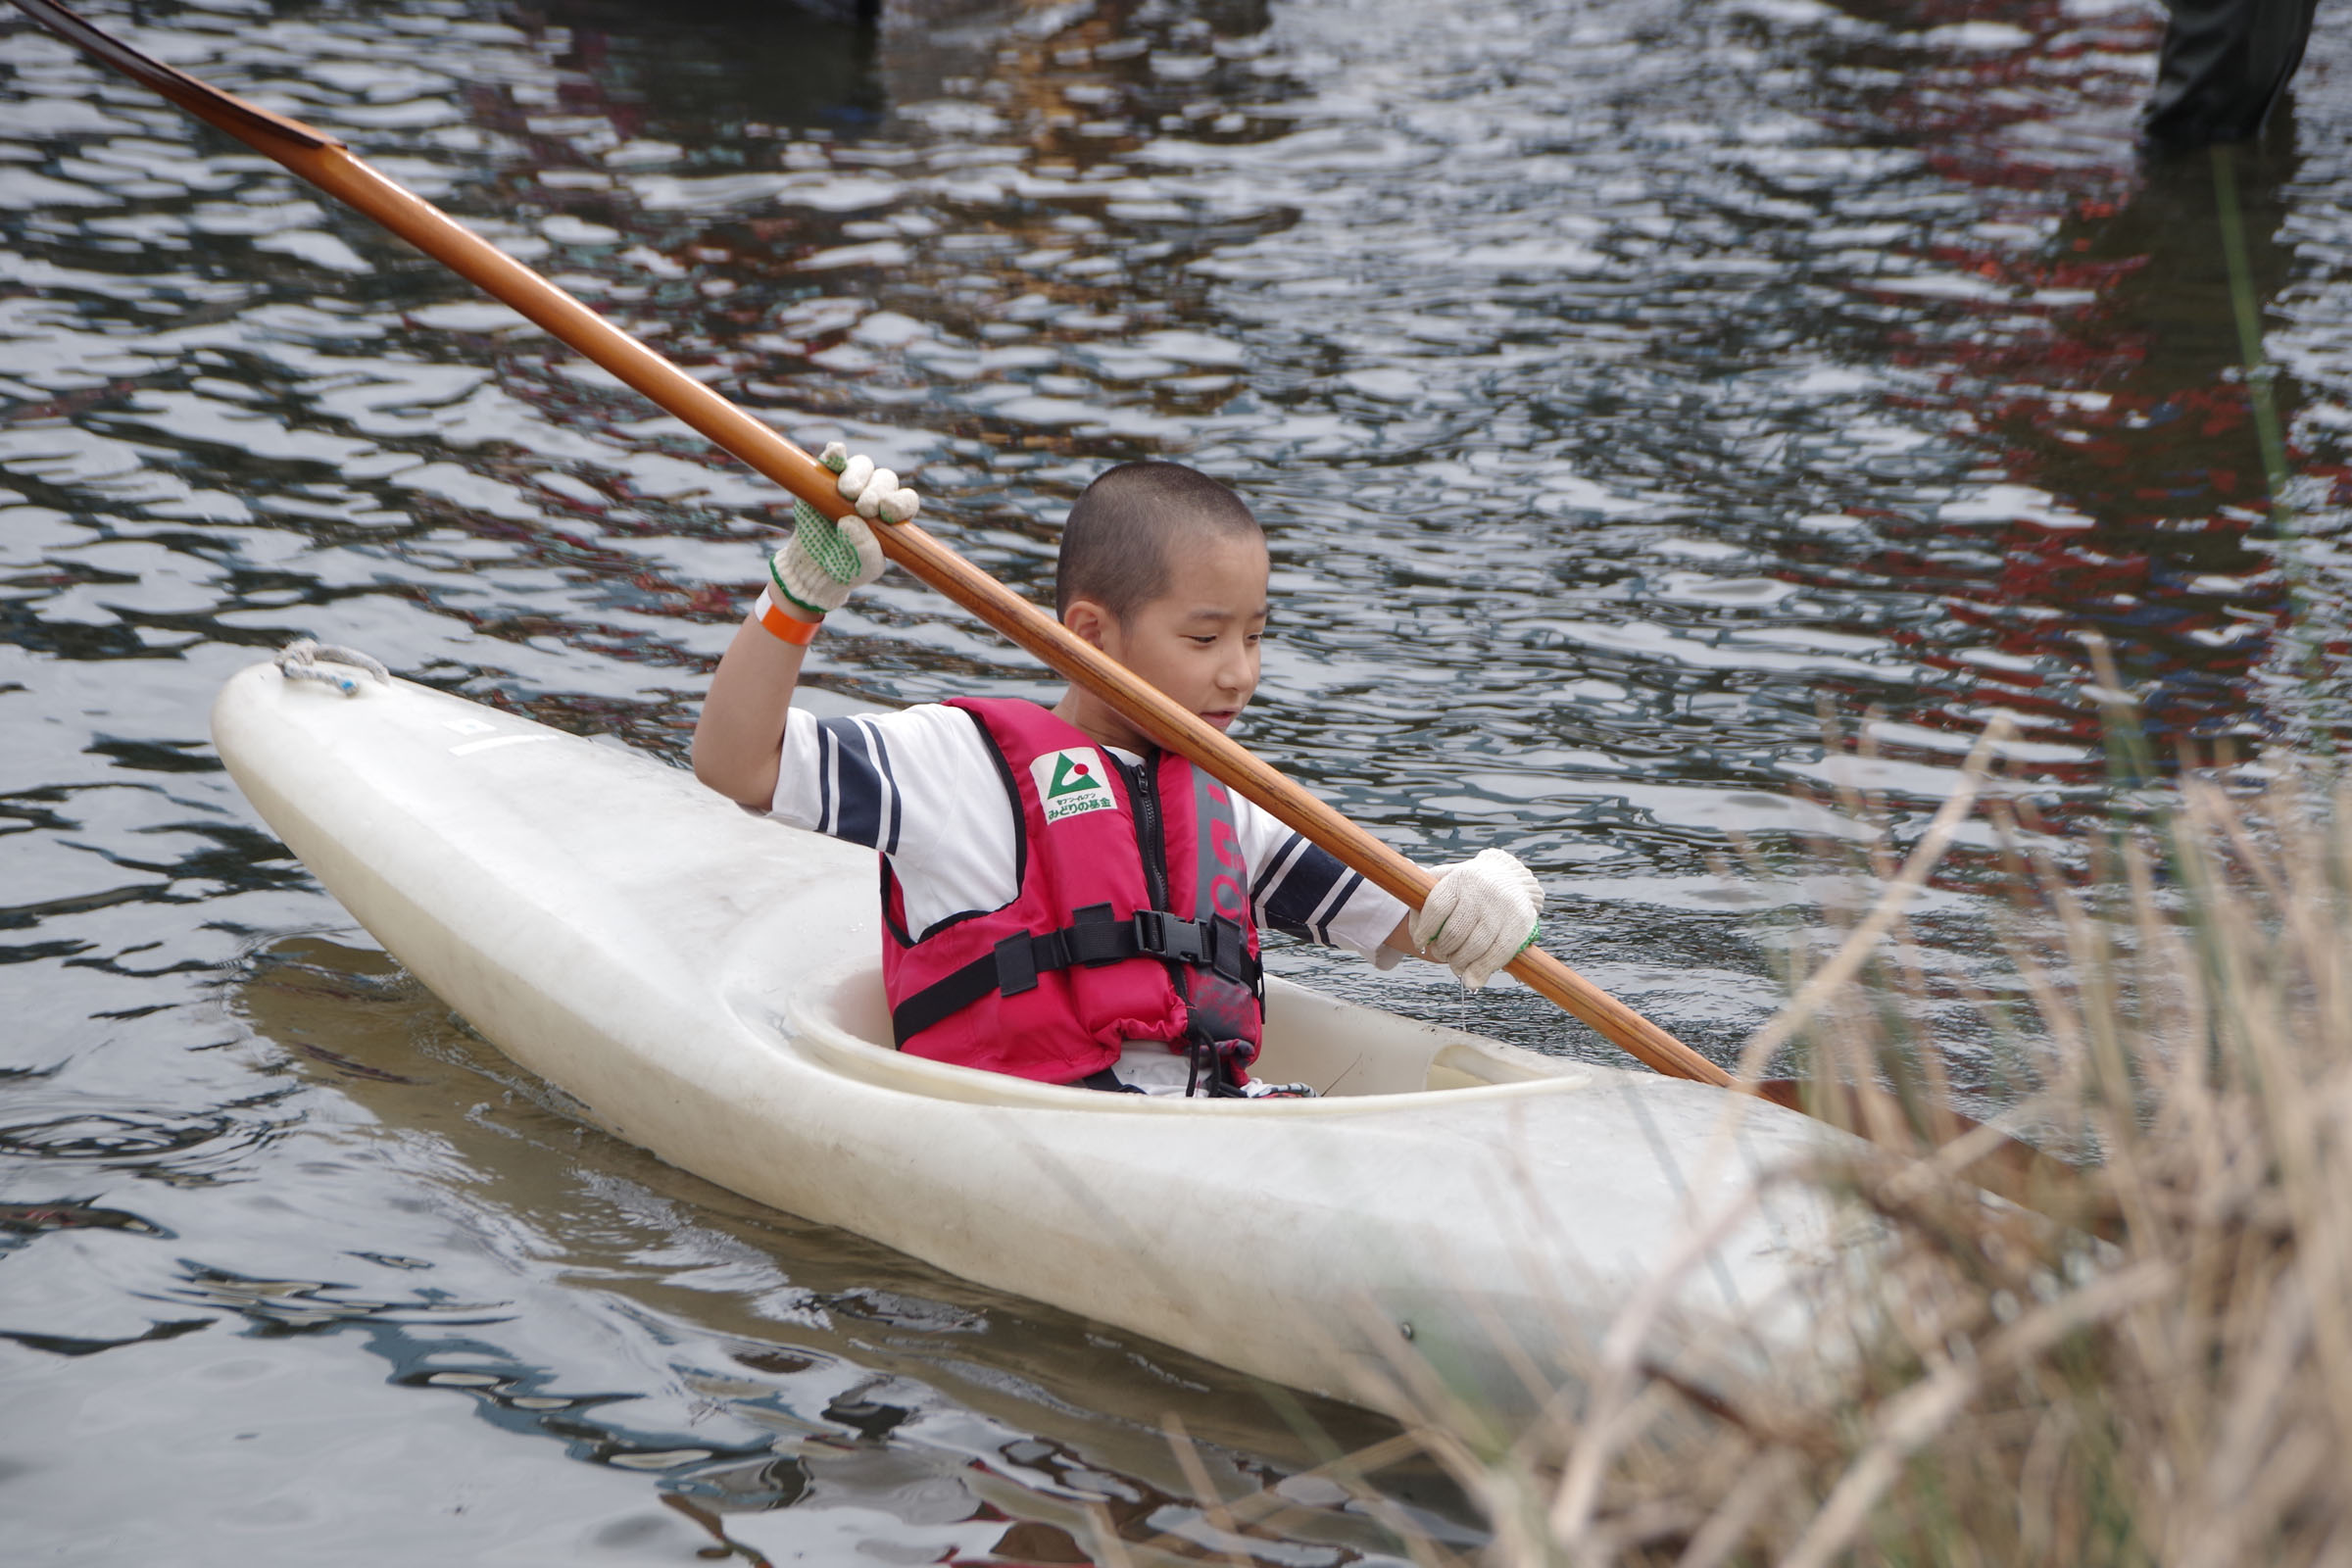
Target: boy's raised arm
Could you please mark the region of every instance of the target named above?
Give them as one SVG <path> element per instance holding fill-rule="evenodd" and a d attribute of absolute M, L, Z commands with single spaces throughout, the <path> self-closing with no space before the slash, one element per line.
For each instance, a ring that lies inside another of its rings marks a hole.
<path fill-rule="evenodd" d="M 852 458 L 835 442 L 819 458 L 839 475 L 839 488 L 857 509 L 836 524 L 796 501 L 796 531 L 770 561 L 770 580 L 719 662 L 696 728 L 692 750 L 694 770 L 701 783 L 748 808 L 766 810 L 774 798 L 788 713 L 807 649 L 826 613 L 841 607 L 852 591 L 878 578 L 886 563 L 866 520 L 877 516 L 900 523 L 917 514 L 920 497 L 863 457 Z"/>
<path fill-rule="evenodd" d="M 695 775 L 704 785 L 749 808 L 765 810 L 775 795 L 786 719 L 807 648 L 775 636 L 756 614 L 740 625 L 713 675 L 694 735 L 692 753 Z"/>

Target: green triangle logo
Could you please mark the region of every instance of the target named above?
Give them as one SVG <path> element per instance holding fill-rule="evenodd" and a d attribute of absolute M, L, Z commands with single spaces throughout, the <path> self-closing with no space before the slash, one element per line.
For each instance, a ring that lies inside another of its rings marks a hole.
<path fill-rule="evenodd" d="M 1049 801 L 1071 795 L 1104 789 L 1103 782 L 1095 775 L 1094 766 L 1085 756 L 1066 752 L 1057 755 L 1053 776 L 1047 791 Z"/>

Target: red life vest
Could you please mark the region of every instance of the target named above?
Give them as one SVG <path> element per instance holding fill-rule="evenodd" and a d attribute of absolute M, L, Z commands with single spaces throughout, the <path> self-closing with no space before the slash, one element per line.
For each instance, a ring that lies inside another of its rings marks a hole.
<path fill-rule="evenodd" d="M 955 699 L 989 740 L 1015 813 L 1019 893 L 1000 909 L 959 913 L 918 934 L 906 931 L 904 896 L 886 857 L 882 863 L 885 985 L 899 1046 L 912 1054 L 1047 1082 L 1073 1083 L 1111 1067 L 1128 1041 L 1157 1040 L 1224 1061 L 1229 1084 L 1243 1083 L 1262 1034 L 1258 948 L 1231 799 L 1222 784 L 1168 752 L 1130 768 L 1079 730 L 1028 701 Z"/>

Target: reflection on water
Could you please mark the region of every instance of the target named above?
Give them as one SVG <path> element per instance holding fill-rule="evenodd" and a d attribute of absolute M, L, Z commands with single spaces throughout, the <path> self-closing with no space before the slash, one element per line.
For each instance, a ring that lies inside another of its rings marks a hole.
<path fill-rule="evenodd" d="M 1704 1049 L 1730 1050 L 1769 1004 L 1757 916 L 1801 910 L 1817 889 L 1711 869 L 1735 832 L 1775 846 L 1823 823 L 1801 791 L 1856 783 L 1915 831 L 1989 712 L 2022 716 L 2011 776 L 2059 830 L 2107 805 L 2079 633 L 2110 637 L 2158 735 L 2323 740 L 2340 723 L 2352 387 L 2352 56 L 2323 24 L 2292 110 L 2231 167 L 2289 471 L 2274 498 L 2253 424 L 2209 161 L 2140 167 L 2128 142 L 2157 25 L 2128 2 L 1513 0 L 1468 13 L 1388 0 L 891 0 L 870 28 L 849 4 L 170 1 L 98 13 L 170 60 L 321 124 L 806 443 L 841 435 L 919 479 L 942 531 L 997 574 L 1042 597 L 1062 509 L 1106 461 L 1164 453 L 1231 477 L 1272 529 L 1280 603 L 1250 742 L 1425 859 L 1502 841 L 1545 874 L 1561 955 Z M 255 652 L 306 631 L 368 648 L 407 675 L 675 757 L 759 561 L 764 490 L 563 348 L 273 170 L 15 22 L 0 22 L 0 956 L 15 1026 L 0 1060 L 1 1480 L 11 1515 L 70 1557 L 277 1560 L 377 1540 L 386 1558 L 682 1559 L 700 1551 L 1074 1561 L 1099 1506 L 1125 1536 L 1217 1544 L 1159 1427 L 1177 1412 L 1270 1560 L 1348 1563 L 1395 1550 L 1290 1422 L 1353 1446 L 1386 1430 L 1334 1407 L 1287 1415 L 1220 1372 L 938 1276 L 668 1173 L 545 1105 L 358 940 L 233 797 L 204 738 L 209 694 Z M 885 701 L 1042 689 L 1021 659 L 933 594 L 894 577 L 835 619 L 815 680 Z M 1278 965 L 1377 1001 L 1560 1050 L 1597 1049 L 1520 990 L 1484 995 L 1291 952 Z M 1921 906 L 1941 986 L 1997 985 L 1973 844 Z M 1466 1517 L 1423 1473 L 1374 1478 L 1444 1533 Z M 1821 700 L 1875 753 L 1824 757 Z M 1961 1032 L 1958 1078 L 1990 1075 Z"/>
<path fill-rule="evenodd" d="M 1175 1352 L 945 1278 L 855 1238 L 802 1224 L 672 1171 L 541 1104 L 552 1093 L 516 1073 L 378 955 L 297 938 L 259 953 L 235 993 L 241 1017 L 371 1120 L 371 1136 L 446 1215 L 500 1233 L 499 1248 L 550 1260 L 593 1314 L 645 1339 L 631 1367 L 570 1349 L 546 1362 L 514 1343 L 518 1303 L 466 1297 L 432 1256 L 347 1252 L 337 1281 L 255 1278 L 182 1260 L 170 1296 L 238 1315 L 256 1337 L 356 1329 L 399 1388 L 455 1392 L 497 1430 L 557 1441 L 576 1460 L 658 1476 L 665 1496 L 738 1544 L 805 1550 L 789 1524 L 770 1537 L 749 1516 L 790 1506 L 855 1510 L 950 1534 L 960 1552 L 986 1550 L 1011 1529 L 1026 1541 L 1087 1539 L 1087 1508 L 1099 1505 L 1145 1537 L 1199 1525 L 1161 1428 L 1171 1414 L 1202 1443 L 1229 1497 L 1263 1490 L 1319 1459 L 1233 1377 Z M 1347 1561 L 1383 1539 L 1333 1493 L 1283 1502 L 1289 1540 L 1331 1546 L 1315 1561 Z M 1359 1447 L 1383 1436 L 1369 1416 L 1319 1403 L 1289 1406 L 1318 1443 Z M 1430 1485 L 1408 1469 L 1383 1478 L 1408 1494 Z"/>

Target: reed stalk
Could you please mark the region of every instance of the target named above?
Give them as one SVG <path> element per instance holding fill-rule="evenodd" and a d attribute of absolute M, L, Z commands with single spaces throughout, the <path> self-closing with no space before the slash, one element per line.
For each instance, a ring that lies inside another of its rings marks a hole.
<path fill-rule="evenodd" d="M 2279 763 L 2250 792 L 2247 773 L 2180 769 L 2167 808 L 2101 828 L 2087 874 L 2034 850 L 1997 797 L 1986 808 L 2014 875 L 2000 937 L 2022 1004 L 1978 995 L 1985 1017 L 2011 1041 L 2011 1116 L 2060 1154 L 2039 1214 L 1991 1200 L 1962 1178 L 1974 1134 L 1915 1112 L 1777 1180 L 1820 1192 L 1866 1219 L 1881 1245 L 1823 1271 L 1811 1290 L 1811 1353 L 1703 1382 L 1641 1352 L 1661 1290 L 1581 1362 L 1566 1352 L 1551 1416 L 1503 1448 L 1434 1402 L 1405 1399 L 1398 1412 L 1489 1514 L 1494 1567 L 1752 1564 L 2198 1565 L 2352 1564 L 2352 792 Z M 1940 1052 L 1901 901 L 1926 873 L 1918 855 L 1898 870 L 1882 845 L 1850 867 L 1886 889 L 1819 972 L 1790 976 L 1793 1005 L 1772 1029 L 1798 1042 L 1822 1080 L 1875 1080 L 1901 1101 L 1941 1095 Z"/>

